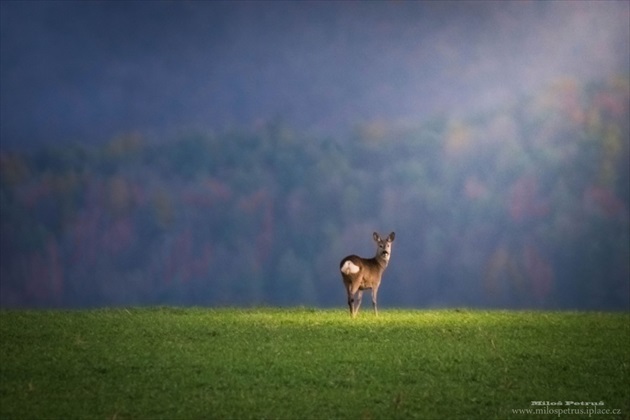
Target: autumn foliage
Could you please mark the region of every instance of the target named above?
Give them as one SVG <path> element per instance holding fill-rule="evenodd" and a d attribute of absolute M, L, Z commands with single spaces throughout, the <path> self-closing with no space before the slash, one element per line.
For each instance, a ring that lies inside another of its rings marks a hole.
<path fill-rule="evenodd" d="M 320 138 L 296 132 L 276 121 L 253 129 L 232 130 L 218 134 L 198 133 L 160 142 L 131 133 L 117 138 L 99 148 L 76 145 L 25 153 L 0 152 L 1 260 L 1 302 L 3 306 L 81 306 L 153 304 L 238 305 L 245 304 L 342 305 L 344 299 L 337 261 L 350 252 L 374 253 L 370 241 L 372 231 L 397 231 L 397 245 L 381 291 L 382 306 L 437 306 L 446 305 L 530 307 L 629 308 L 629 177 L 628 78 L 618 78 L 605 83 L 584 85 L 566 79 L 510 107 L 463 120 L 444 116 L 394 123 L 379 121 L 359 125 L 351 137 Z"/>

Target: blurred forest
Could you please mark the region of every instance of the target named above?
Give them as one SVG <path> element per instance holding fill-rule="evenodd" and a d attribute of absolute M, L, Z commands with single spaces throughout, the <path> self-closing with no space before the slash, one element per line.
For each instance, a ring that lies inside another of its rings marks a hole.
<path fill-rule="evenodd" d="M 626 76 L 587 85 L 573 79 L 560 80 L 512 104 L 468 118 L 437 116 L 422 122 L 375 120 L 359 124 L 347 138 L 303 134 L 277 118 L 252 128 L 230 128 L 219 133 L 189 132 L 164 142 L 131 132 L 99 146 L 76 145 L 30 151 L 2 151 L 0 156 L 1 274 L 1 306 L 77 307 L 82 306 L 176 304 L 189 305 L 292 305 L 343 306 L 345 297 L 338 269 L 339 260 L 350 253 L 373 257 L 372 231 L 397 233 L 392 258 L 380 292 L 381 307 L 470 306 L 532 308 L 630 309 L 629 164 L 629 121 L 630 82 Z"/>

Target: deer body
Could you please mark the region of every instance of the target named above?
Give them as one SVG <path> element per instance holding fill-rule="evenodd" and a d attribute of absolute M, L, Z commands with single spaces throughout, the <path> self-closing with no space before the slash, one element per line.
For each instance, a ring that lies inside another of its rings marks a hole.
<path fill-rule="evenodd" d="M 377 244 L 377 251 L 375 257 L 367 259 L 354 255 L 346 256 L 340 263 L 340 269 L 344 285 L 347 292 L 348 302 L 351 316 L 355 317 L 358 312 L 361 303 L 363 291 L 367 289 L 371 289 L 373 307 L 375 315 L 378 315 L 377 306 L 377 295 L 383 273 L 388 265 L 391 254 L 391 247 L 395 237 L 394 231 L 387 238 L 383 239 L 375 232 L 372 237 Z M 353 299 L 357 294 L 357 300 Z"/>

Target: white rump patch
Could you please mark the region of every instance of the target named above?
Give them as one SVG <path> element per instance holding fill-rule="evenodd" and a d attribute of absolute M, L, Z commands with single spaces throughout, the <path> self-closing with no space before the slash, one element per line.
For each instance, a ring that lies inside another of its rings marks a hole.
<path fill-rule="evenodd" d="M 345 262 L 341 268 L 341 272 L 347 275 L 357 273 L 360 269 L 360 267 L 356 265 L 352 262 L 349 260 Z"/>

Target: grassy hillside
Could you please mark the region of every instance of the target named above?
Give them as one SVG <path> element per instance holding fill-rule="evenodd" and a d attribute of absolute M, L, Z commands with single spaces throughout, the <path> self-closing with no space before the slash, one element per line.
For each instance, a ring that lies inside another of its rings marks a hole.
<path fill-rule="evenodd" d="M 377 319 L 367 310 L 354 320 L 340 310 L 278 309 L 216 309 L 135 308 L 76 311 L 0 311 L 0 418 L 362 418 L 526 418 L 525 409 L 580 410 L 587 417 L 587 409 L 611 410 L 605 418 L 630 418 L 630 314 L 621 313 L 471 311 L 465 310 L 411 311 L 395 310 L 383 311 Z M 562 402 L 561 406 L 532 406 L 532 401 Z M 604 403 L 597 406 L 567 405 L 566 401 Z"/>

